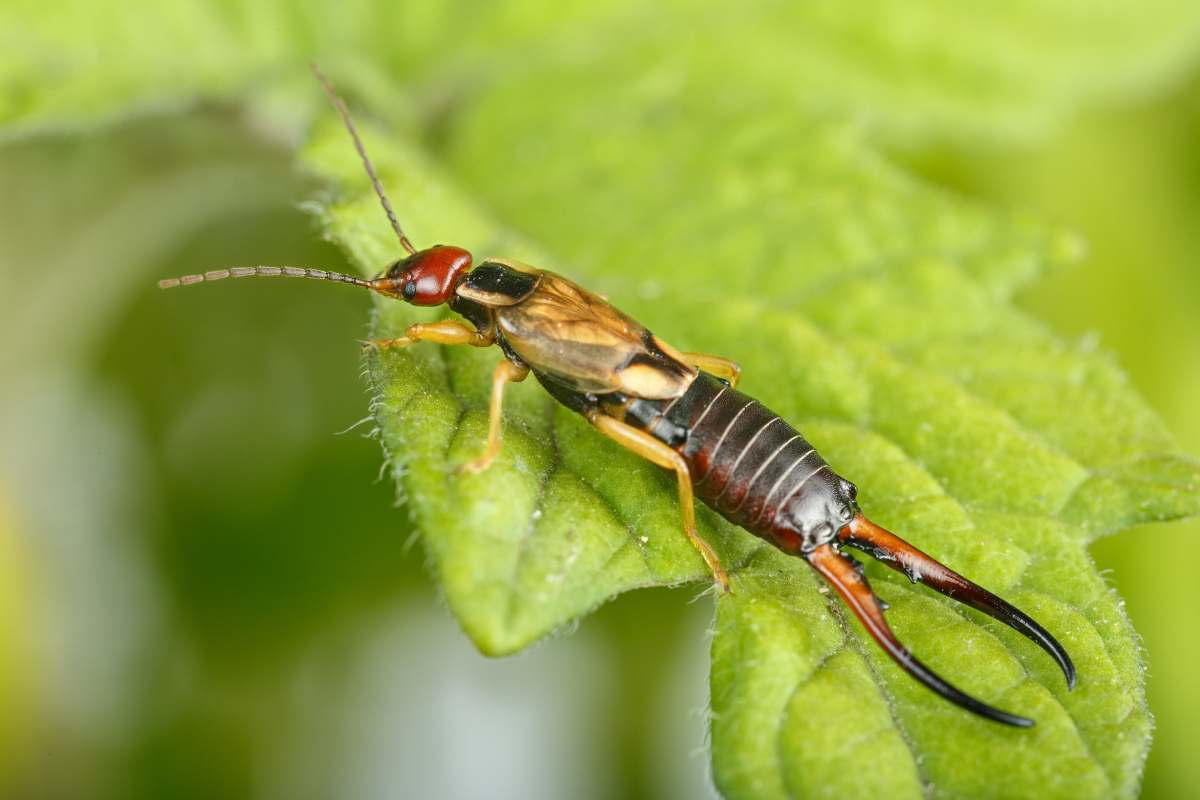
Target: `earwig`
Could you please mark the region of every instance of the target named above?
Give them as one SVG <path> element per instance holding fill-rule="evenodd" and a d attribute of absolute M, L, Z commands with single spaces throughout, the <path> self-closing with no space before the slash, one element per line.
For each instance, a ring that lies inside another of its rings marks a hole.
<path fill-rule="evenodd" d="M 391 263 L 380 277 L 368 280 L 326 270 L 289 267 L 232 268 L 160 281 L 162 289 L 243 276 L 300 277 L 350 284 L 419 306 L 446 306 L 466 319 L 410 325 L 402 337 L 369 343 L 382 350 L 427 341 L 448 345 L 499 346 L 504 355 L 493 375 L 487 443 L 481 456 L 460 469 L 483 472 L 500 452 L 503 389 L 508 383 L 522 381 L 531 373 L 556 400 L 584 416 L 593 427 L 632 452 L 676 473 L 682 530 L 706 562 L 718 586 L 729 592 L 729 578 L 715 551 L 696 533 L 693 499 L 698 498 L 729 521 L 806 562 L 829 583 L 885 653 L 910 676 L 945 699 L 984 718 L 1019 727 L 1032 727 L 1033 720 L 994 708 L 962 692 L 923 664 L 897 639 L 884 617 L 885 605 L 872 590 L 859 563 L 844 551 L 854 547 L 938 592 L 991 616 L 1034 642 L 1056 660 L 1070 689 L 1076 684 L 1076 670 L 1063 645 L 1029 616 L 866 518 L 858 506 L 856 486 L 838 475 L 797 430 L 751 397 L 736 391 L 741 367 L 725 357 L 676 350 L 597 295 L 556 274 L 511 261 L 490 259 L 472 267 L 473 255 L 460 247 L 439 245 L 420 250 L 414 248 L 400 226 L 343 101 L 314 64 L 313 71 L 344 122 L 387 217 L 407 255 Z"/>

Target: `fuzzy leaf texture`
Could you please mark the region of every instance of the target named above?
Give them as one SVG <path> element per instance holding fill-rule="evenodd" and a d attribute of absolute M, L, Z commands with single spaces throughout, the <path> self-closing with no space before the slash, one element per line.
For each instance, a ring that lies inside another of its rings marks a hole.
<path fill-rule="evenodd" d="M 839 472 L 857 483 L 866 514 L 1033 615 L 1066 645 L 1080 670 L 1074 693 L 1041 651 L 1003 626 L 871 565 L 867 569 L 900 638 L 936 670 L 985 701 L 1038 719 L 1029 732 L 986 723 L 938 699 L 894 668 L 807 568 L 701 508 L 700 529 L 732 569 L 735 593 L 717 600 L 711 683 L 713 777 L 726 797 L 1103 797 L 1135 795 L 1151 729 L 1135 632 L 1085 552 L 1090 539 L 1138 523 L 1200 511 L 1200 464 L 1186 457 L 1103 352 L 1061 340 L 1010 302 L 1015 290 L 1080 250 L 1069 235 L 938 190 L 887 159 L 888 147 L 984 137 L 1001 142 L 1034 138 L 1082 102 L 1150 89 L 1179 71 L 1200 42 L 1200 12 L 1191 4 L 1010 3 L 987 10 L 900 1 L 861 4 L 766 4 L 756 9 L 666 4 L 652 14 L 633 3 L 410 8 L 365 2 L 334 11 L 311 5 L 181 3 L 172 15 L 137 13 L 137 48 L 118 36 L 95 42 L 83 20 L 103 6 L 106 24 L 134 18 L 124 5 L 86 4 L 52 24 L 30 15 L 4 69 L 4 119 L 27 132 L 196 96 L 227 97 L 300 118 L 317 106 L 301 62 L 318 57 L 351 98 L 382 177 L 413 241 L 453 243 L 560 271 L 604 294 L 679 348 L 720 353 L 743 363 L 745 390 L 801 428 Z M 506 392 L 504 454 L 484 476 L 452 474 L 483 447 L 489 379 L 498 352 L 423 345 L 370 358 L 373 406 L 392 471 L 456 617 L 485 654 L 515 653 L 630 588 L 708 580 L 704 565 L 681 534 L 670 476 L 605 441 L 529 381 Z M 363 274 L 373 274 L 399 253 L 348 140 L 333 114 L 322 112 L 301 155 L 302 166 L 340 189 L 317 213 Z M 376 336 L 398 335 L 411 321 L 445 317 L 387 301 L 377 306 Z M 179 64 L 180 38 L 194 37 L 196 63 Z M 63 78 L 51 92 L 34 78 L 48 68 Z"/>

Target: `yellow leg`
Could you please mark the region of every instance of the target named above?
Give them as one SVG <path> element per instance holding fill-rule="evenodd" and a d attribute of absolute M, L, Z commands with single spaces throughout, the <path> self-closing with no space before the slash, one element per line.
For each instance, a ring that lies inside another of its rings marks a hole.
<path fill-rule="evenodd" d="M 686 462 L 681 455 L 667 445 L 648 434 L 606 415 L 596 413 L 589 417 L 590 422 L 600 431 L 630 451 L 662 467 L 674 470 L 678 479 L 678 489 L 683 529 L 688 538 L 704 559 L 717 582 L 726 593 L 730 591 L 728 575 L 711 546 L 698 535 L 695 524 L 693 491 L 690 473 Z"/>
<path fill-rule="evenodd" d="M 486 469 L 500 452 L 501 446 L 502 399 L 504 387 L 507 383 L 524 381 L 530 370 L 506 360 L 498 363 L 493 374 L 489 419 L 489 431 L 485 451 L 480 457 L 459 467 L 459 472 L 479 473 Z"/>
<path fill-rule="evenodd" d="M 687 363 L 697 367 L 718 377 L 728 380 L 732 388 L 736 388 L 741 372 L 740 365 L 735 361 L 719 356 L 701 353 L 687 352 L 681 354 Z"/>
<path fill-rule="evenodd" d="M 403 347 L 418 341 L 430 341 L 436 343 L 450 345 L 470 345 L 480 347 L 490 346 L 495 340 L 494 330 L 481 332 L 464 323 L 452 320 L 432 323 L 416 323 L 409 326 L 401 338 L 369 340 L 363 345 L 386 349 L 393 347 Z"/>

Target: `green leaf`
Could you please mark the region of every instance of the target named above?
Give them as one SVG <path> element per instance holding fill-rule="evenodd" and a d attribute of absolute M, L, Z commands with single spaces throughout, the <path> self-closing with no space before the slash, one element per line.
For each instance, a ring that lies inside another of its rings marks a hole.
<path fill-rule="evenodd" d="M 589 280 L 679 346 L 734 355 L 746 368 L 746 388 L 792 419 L 861 487 L 867 512 L 1026 608 L 1064 640 L 1088 678 L 1071 694 L 1045 655 L 1000 626 L 872 571 L 898 630 L 922 656 L 976 694 L 1039 719 L 1034 732 L 1005 731 L 938 702 L 896 670 L 817 588 L 807 569 L 706 515 L 704 532 L 737 570 L 734 595 L 720 600 L 713 651 L 713 749 L 717 783 L 729 796 L 799 796 L 841 790 L 851 796 L 921 793 L 1092 796 L 1133 793 L 1150 725 L 1141 690 L 1140 661 L 1129 625 L 1082 548 L 1088 537 L 1140 521 L 1196 511 L 1197 464 L 1172 454 L 1171 440 L 1102 355 L 1063 343 L 1006 302 L 1011 291 L 1074 245 L 1067 239 L 937 193 L 888 167 L 844 127 L 818 127 L 793 148 L 796 119 L 742 119 L 740 105 L 726 110 L 707 102 L 707 78 L 688 79 L 638 104 L 626 92 L 649 67 L 633 59 L 542 72 L 477 96 L 461 114 L 445 157 L 461 184 L 480 188 L 497 212 L 538 239 L 534 249 L 488 219 L 484 204 L 412 196 L 412 224 L 486 252 L 504 252 L 562 270 L 543 250 L 590 271 Z M 485 652 L 508 653 L 578 616 L 605 597 L 641 585 L 705 574 L 678 534 L 671 481 L 605 442 L 527 385 L 510 394 L 505 458 L 484 478 L 456 479 L 449 471 L 481 447 L 492 354 L 416 348 L 372 363 L 383 436 L 441 575 L 450 606 Z M 402 162 L 394 179 L 419 178 L 400 194 L 447 182 L 429 169 Z M 394 336 L 417 317 L 405 308 L 386 307 L 376 333 Z M 379 217 L 368 196 L 363 207 L 333 213 L 333 231 L 363 212 Z M 512 108 L 553 107 L 554 118 L 513 119 Z M 352 155 L 340 169 L 318 167 L 353 181 Z M 579 97 L 583 81 L 607 88 Z M 867 754 L 872 770 L 847 768 Z M 768 96 L 743 103 L 770 108 Z M 620 214 L 604 207 L 621 196 Z"/>
<path fill-rule="evenodd" d="M 1039 720 L 1033 731 L 1006 730 L 939 701 L 891 665 L 805 567 L 702 510 L 699 527 L 733 570 L 735 593 L 718 599 L 711 682 L 714 779 L 726 796 L 1133 796 L 1150 737 L 1140 655 L 1126 616 L 1085 553 L 1088 540 L 1136 523 L 1200 511 L 1200 464 L 1184 456 L 1104 353 L 1059 339 L 1011 303 L 1014 291 L 1080 250 L 1069 235 L 935 189 L 888 160 L 887 148 L 943 139 L 1034 138 L 1074 107 L 1097 96 L 1152 88 L 1182 66 L 1200 39 L 1200 16 L 1191 5 L 1165 2 L 1134 8 L 1043 3 L 980 9 L 883 1 L 849 11 L 833 3 L 696 11 L 683 3 L 648 15 L 637 3 L 492 6 L 470 14 L 448 4 L 415 19 L 367 2 L 351 12 L 189 4 L 184 16 L 140 18 L 139 25 L 222 45 L 185 71 L 161 71 L 175 53 L 153 36 L 128 54 L 119 36 L 79 57 L 76 27 L 33 27 L 5 72 L 4 116 L 26 126 L 89 118 L 165 95 L 266 97 L 297 114 L 295 65 L 304 55 L 334 52 L 334 77 L 389 128 L 362 120 L 368 147 L 414 242 L 452 242 L 564 272 L 605 294 L 679 347 L 730 355 L 744 364 L 744 388 L 800 426 L 841 473 L 858 483 L 867 515 L 1030 612 L 1069 647 L 1081 679 L 1071 694 L 1046 656 L 1007 628 L 869 566 L 899 636 L 938 671 L 984 700 Z M 456 617 L 484 653 L 509 654 L 568 625 L 608 598 L 635 587 L 708 579 L 702 562 L 680 534 L 671 479 L 601 438 L 528 381 L 505 394 L 505 453 L 485 475 L 458 477 L 452 470 L 482 447 L 492 352 L 420 346 L 369 359 L 375 413 L 391 468 Z M 318 210 L 329 233 L 365 274 L 374 274 L 398 252 L 346 136 L 327 113 L 302 153 L 303 166 L 342 188 Z M 375 335 L 398 335 L 409 322 L 443 316 L 387 302 L 378 306 Z M 50 92 L 37 77 L 47 53 L 73 54 L 54 62 L 64 80 Z"/>

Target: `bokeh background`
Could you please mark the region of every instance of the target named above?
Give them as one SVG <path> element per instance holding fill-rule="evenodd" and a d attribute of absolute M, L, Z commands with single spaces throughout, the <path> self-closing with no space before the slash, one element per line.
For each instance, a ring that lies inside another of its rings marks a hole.
<path fill-rule="evenodd" d="M 515 797 L 708 797 L 705 715 L 710 601 L 693 588 L 639 591 L 610 603 L 569 633 L 503 662 L 478 656 L 442 605 L 370 439 L 358 346 L 370 308 L 366 296 L 317 283 L 250 282 L 165 297 L 154 288 L 156 278 L 232 265 L 271 263 L 350 269 L 298 205 L 320 187 L 293 168 L 297 123 L 272 117 L 271 104 L 207 101 L 147 106 L 96 125 L 21 130 L 0 140 L 0 785 L 9 797 L 393 797 Z M 1087 256 L 1024 291 L 1019 302 L 1066 336 L 1112 352 L 1187 450 L 1200 451 L 1200 57 L 1190 67 L 1143 90 L 1095 101 L 1033 140 L 923 143 L 890 154 L 927 181 L 999 208 L 1015 208 L 1072 228 L 1087 241 Z M 1185 797 L 1199 785 L 1200 681 L 1195 680 L 1200 589 L 1190 557 L 1200 524 L 1181 522 L 1125 531 L 1092 547 L 1146 642 L 1149 700 L 1158 724 L 1145 775 L 1144 797 Z"/>

